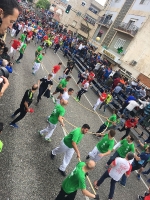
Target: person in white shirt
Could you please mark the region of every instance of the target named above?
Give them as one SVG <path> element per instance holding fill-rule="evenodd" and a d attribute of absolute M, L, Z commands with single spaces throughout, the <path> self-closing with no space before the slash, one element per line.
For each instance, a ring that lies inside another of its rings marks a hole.
<path fill-rule="evenodd" d="M 123 111 L 123 114 L 126 116 L 128 116 L 131 111 L 136 107 L 140 107 L 140 106 L 136 101 L 132 100 L 131 100 L 127 103 L 129 103 Z"/>
<path fill-rule="evenodd" d="M 142 87 L 139 91 L 138 97 L 144 99 L 142 98 L 146 97 L 146 91 L 144 87 Z"/>
<path fill-rule="evenodd" d="M 66 90 L 64 93 L 59 95 L 56 100 L 56 104 L 60 104 L 60 100 L 63 99 L 68 101 L 71 95 L 73 94 L 74 90 L 73 88 L 69 88 L 67 92 Z"/>
<path fill-rule="evenodd" d="M 75 100 L 78 102 L 80 101 L 82 95 L 88 91 L 89 84 L 89 80 L 84 80 L 86 81 L 83 81 L 81 90 L 78 91 L 77 96 Z"/>
<path fill-rule="evenodd" d="M 78 84 L 83 82 L 83 80 L 87 79 L 89 75 L 89 71 L 88 70 L 84 70 L 86 71 L 80 74 L 79 79 L 77 83 L 77 86 Z"/>
<path fill-rule="evenodd" d="M 110 185 L 109 200 L 112 200 L 114 195 L 115 187 L 116 182 L 117 182 L 121 179 L 124 174 L 128 177 L 130 175 L 131 171 L 131 165 L 129 161 L 133 159 L 134 158 L 134 154 L 130 152 L 128 153 L 127 153 L 125 158 L 121 158 L 117 157 L 111 164 L 109 169 L 100 177 L 100 179 L 95 181 L 94 184 L 95 189 L 97 190 L 99 186 L 103 183 L 106 178 L 110 177 L 111 179 Z"/>

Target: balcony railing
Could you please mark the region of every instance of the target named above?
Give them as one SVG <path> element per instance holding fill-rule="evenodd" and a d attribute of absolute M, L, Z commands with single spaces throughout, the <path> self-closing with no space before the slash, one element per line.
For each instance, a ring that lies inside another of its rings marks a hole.
<path fill-rule="evenodd" d="M 124 32 L 125 32 L 133 37 L 135 36 L 139 29 L 137 26 L 130 24 L 129 26 L 129 23 L 126 23 L 122 22 L 119 26 L 115 27 L 115 28 Z"/>
<path fill-rule="evenodd" d="M 106 26 L 108 29 L 112 23 L 112 20 L 109 19 L 104 17 L 101 17 L 99 21 L 99 24 Z"/>

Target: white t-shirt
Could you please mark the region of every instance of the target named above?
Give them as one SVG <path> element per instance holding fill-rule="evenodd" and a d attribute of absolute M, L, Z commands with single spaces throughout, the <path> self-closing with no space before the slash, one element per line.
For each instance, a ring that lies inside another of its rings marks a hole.
<path fill-rule="evenodd" d="M 86 82 L 83 86 L 82 88 L 87 91 L 89 86 L 89 82 Z"/>
<path fill-rule="evenodd" d="M 119 157 L 117 158 L 113 161 L 114 166 L 115 165 L 114 167 L 110 169 L 109 174 L 109 176 L 115 180 L 115 181 L 119 181 L 125 172 L 127 175 L 130 175 L 131 170 L 131 166 L 129 162 L 129 160 L 128 162 L 125 158 L 121 158 Z"/>
<path fill-rule="evenodd" d="M 139 107 L 140 106 L 136 101 L 132 100 L 128 102 L 130 103 L 129 104 L 126 108 L 130 111 L 132 111 L 135 107 Z"/>
<path fill-rule="evenodd" d="M 18 30 L 21 30 L 22 26 L 22 24 L 18 24 Z"/>
<path fill-rule="evenodd" d="M 82 43 L 80 44 L 78 49 L 81 50 L 83 47 Z"/>
<path fill-rule="evenodd" d="M 62 94 L 62 99 L 67 100 L 71 97 L 70 96 L 67 91 Z M 56 102 L 58 104 L 60 104 L 60 99 L 57 99 Z"/>

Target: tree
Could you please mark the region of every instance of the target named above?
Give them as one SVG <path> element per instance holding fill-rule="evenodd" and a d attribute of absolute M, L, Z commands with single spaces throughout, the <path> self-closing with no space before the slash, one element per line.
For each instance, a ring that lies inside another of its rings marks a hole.
<path fill-rule="evenodd" d="M 50 8 L 50 2 L 47 0 L 38 0 L 38 3 L 37 1 L 36 6 L 37 8 L 48 9 Z"/>

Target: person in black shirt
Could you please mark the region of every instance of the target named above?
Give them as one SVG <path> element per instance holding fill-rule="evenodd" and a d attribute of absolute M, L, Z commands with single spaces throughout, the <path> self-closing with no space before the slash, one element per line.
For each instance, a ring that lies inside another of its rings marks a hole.
<path fill-rule="evenodd" d="M 45 93 L 47 89 L 51 90 L 53 83 L 53 81 L 51 80 L 53 76 L 52 74 L 49 74 L 47 79 L 46 77 L 39 80 L 38 83 L 39 89 L 39 93 L 37 97 L 37 105 L 39 102 L 40 99 L 41 101 L 41 96 Z M 50 86 L 48 89 L 48 85 L 50 85 Z"/>
<path fill-rule="evenodd" d="M 63 77 L 59 76 L 59 80 L 62 79 L 66 78 L 69 74 L 70 73 L 72 73 L 73 67 L 74 66 L 69 66 L 66 68 L 65 69 L 63 72 L 63 76 L 61 76 Z"/>
<path fill-rule="evenodd" d="M 31 89 L 26 90 L 26 91 L 22 99 L 20 106 L 21 107 L 17 109 L 11 117 L 13 117 L 11 118 L 15 117 L 19 112 L 20 114 L 16 119 L 12 121 L 9 125 L 15 128 L 18 128 L 17 124 L 15 123 L 21 120 L 23 118 L 24 118 L 28 111 L 29 113 L 30 111 L 29 106 L 31 105 L 33 98 L 33 96 L 35 92 L 38 88 L 38 86 L 39 85 L 35 84 L 31 87 L 33 88 Z"/>

